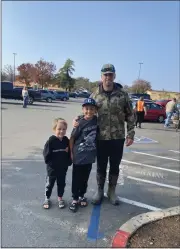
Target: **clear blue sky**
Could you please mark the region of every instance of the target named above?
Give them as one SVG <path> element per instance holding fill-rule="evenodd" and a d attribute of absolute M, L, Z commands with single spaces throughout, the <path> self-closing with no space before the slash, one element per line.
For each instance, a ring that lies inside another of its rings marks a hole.
<path fill-rule="evenodd" d="M 128 1 L 124 2 L 102 1 L 83 2 L 39 1 L 34 1 L 30 2 L 26 1 L 7 1 L 2 3 L 2 65 L 10 64 L 13 65 L 13 52 L 17 52 L 16 61 L 17 65 L 28 62 L 34 63 L 42 57 L 46 60 L 54 62 L 59 70 L 67 58 L 74 60 L 76 70 L 74 77 L 84 76 L 88 78 L 92 81 L 99 80 L 101 66 L 106 63 L 111 63 L 115 65 L 117 72 L 117 76 L 116 80 L 129 85 L 138 77 L 139 66 L 139 62 L 143 62 L 141 73 L 141 78 L 151 82 L 153 89 L 163 89 L 174 91 L 179 91 L 179 2 L 154 1 L 150 2 L 145 1 L 133 2 Z"/>

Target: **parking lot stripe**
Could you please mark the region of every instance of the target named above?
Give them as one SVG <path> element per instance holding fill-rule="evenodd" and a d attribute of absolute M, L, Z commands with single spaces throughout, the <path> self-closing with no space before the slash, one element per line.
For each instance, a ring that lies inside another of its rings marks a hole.
<path fill-rule="evenodd" d="M 139 181 L 152 184 L 164 187 L 173 189 L 178 190 L 180 190 L 180 187 L 178 187 L 170 185 L 159 183 L 160 182 L 151 181 L 139 178 L 128 176 L 126 177 L 129 179 Z"/>
<path fill-rule="evenodd" d="M 161 170 L 168 171 L 173 173 L 177 173 L 180 174 L 180 171 L 176 170 L 168 169 L 164 168 L 151 165 L 139 163 L 127 160 L 122 159 L 122 162 L 129 163 L 129 164 L 133 164 L 142 166 L 156 169 Z"/>
<path fill-rule="evenodd" d="M 169 151 L 176 153 L 180 153 L 180 151 L 170 150 Z"/>
<path fill-rule="evenodd" d="M 97 241 L 95 240 L 100 239 L 104 237 L 104 234 L 99 233 L 99 225 L 100 217 L 101 205 L 95 205 L 93 208 L 90 220 L 90 223 L 88 228 L 87 239 L 91 241 Z"/>
<path fill-rule="evenodd" d="M 119 201 L 129 204 L 140 207 L 145 208 L 149 210 L 155 211 L 160 210 L 162 209 L 149 205 L 139 202 L 132 200 L 127 199 L 122 197 L 118 197 Z"/>
<path fill-rule="evenodd" d="M 179 163 L 180 160 L 178 159 L 172 158 L 161 156 L 156 155 L 152 154 L 144 153 L 145 152 L 132 151 L 133 153 L 145 155 L 149 156 L 154 157 L 165 159 L 169 160 L 178 161 Z"/>

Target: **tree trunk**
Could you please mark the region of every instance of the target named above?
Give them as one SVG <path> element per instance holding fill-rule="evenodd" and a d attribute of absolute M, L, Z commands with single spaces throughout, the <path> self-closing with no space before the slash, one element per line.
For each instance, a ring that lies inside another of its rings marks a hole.
<path fill-rule="evenodd" d="M 41 81 L 41 86 L 43 90 L 44 85 L 43 81 Z"/>

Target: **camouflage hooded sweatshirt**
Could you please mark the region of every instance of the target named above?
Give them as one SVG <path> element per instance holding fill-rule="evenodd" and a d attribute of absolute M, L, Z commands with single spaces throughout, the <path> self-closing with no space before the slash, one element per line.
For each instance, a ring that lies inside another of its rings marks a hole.
<path fill-rule="evenodd" d="M 103 89 L 101 83 L 99 86 L 91 95 L 90 97 L 95 99 L 97 103 L 98 109 L 98 117 L 99 135 L 98 140 L 103 140 L 124 139 L 125 137 L 125 120 L 127 123 L 127 137 L 134 139 L 135 131 L 134 132 L 135 123 L 133 111 L 132 104 L 131 100 L 129 98 L 128 93 L 123 90 L 121 84 L 114 83 L 114 88 L 112 92 L 107 94 Z"/>

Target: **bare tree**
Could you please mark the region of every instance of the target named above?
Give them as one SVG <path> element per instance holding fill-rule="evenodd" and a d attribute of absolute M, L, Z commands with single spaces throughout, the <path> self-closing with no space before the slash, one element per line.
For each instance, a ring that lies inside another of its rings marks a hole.
<path fill-rule="evenodd" d="M 1 75 L 2 79 L 0 80 L 5 80 L 13 82 L 14 78 L 14 71 L 12 66 L 10 65 L 5 65 L 1 73 Z"/>
<path fill-rule="evenodd" d="M 141 79 L 138 80 L 134 81 L 132 85 L 131 90 L 133 93 L 147 93 L 145 92 L 152 89 L 151 87 L 151 83 L 145 80 Z"/>

